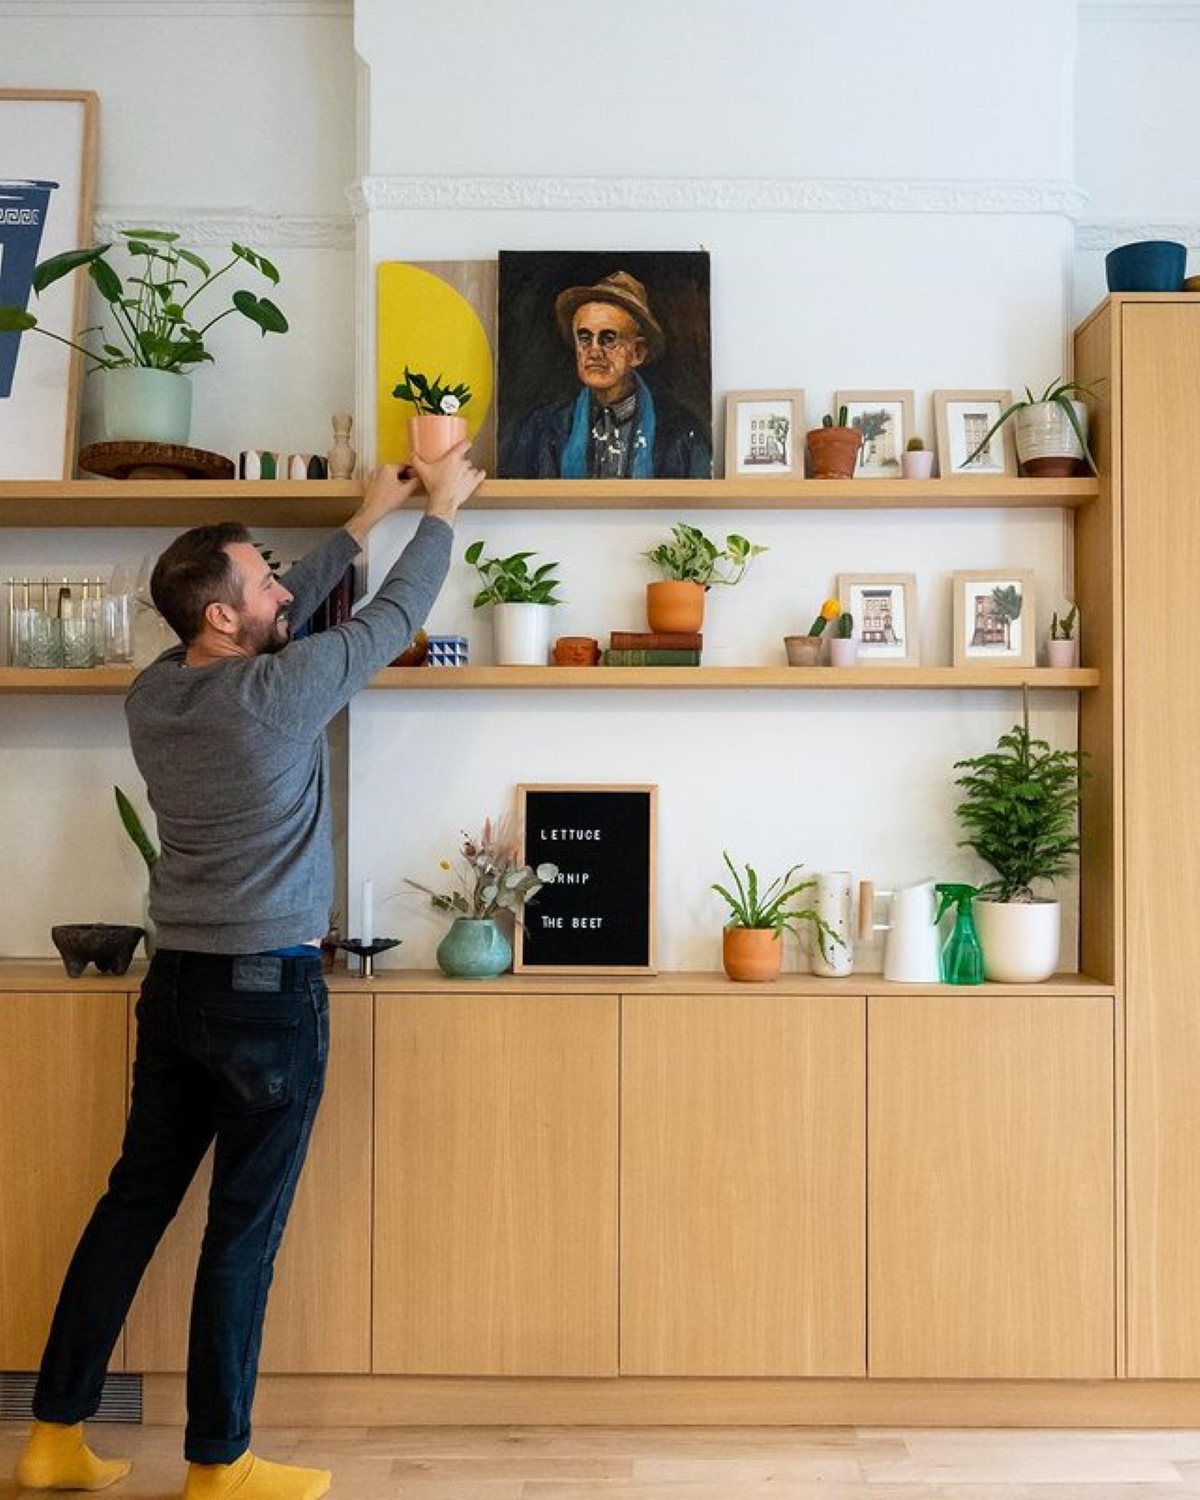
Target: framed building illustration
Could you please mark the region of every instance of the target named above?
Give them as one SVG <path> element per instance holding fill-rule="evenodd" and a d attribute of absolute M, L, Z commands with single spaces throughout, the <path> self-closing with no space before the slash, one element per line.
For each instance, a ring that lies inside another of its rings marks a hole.
<path fill-rule="evenodd" d="M 854 619 L 853 637 L 858 643 L 858 656 L 873 665 L 916 665 L 919 661 L 919 645 L 917 635 L 916 575 L 909 573 L 896 574 L 840 574 L 837 579 L 837 597 L 844 611 L 848 611 Z"/>
<path fill-rule="evenodd" d="M 725 457 L 725 478 L 803 477 L 804 467 L 805 394 L 802 390 L 763 391 L 730 391 L 726 396 Z"/>
<path fill-rule="evenodd" d="M 953 665 L 988 662 L 1004 665 L 1034 666 L 1036 641 L 1034 577 L 1031 570 L 978 570 L 957 572 L 953 575 L 954 643 Z"/>

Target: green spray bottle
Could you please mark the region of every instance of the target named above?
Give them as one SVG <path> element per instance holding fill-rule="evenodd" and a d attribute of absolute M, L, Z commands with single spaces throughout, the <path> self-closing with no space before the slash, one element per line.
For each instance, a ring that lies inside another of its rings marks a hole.
<path fill-rule="evenodd" d="M 941 952 L 940 967 L 942 982 L 954 985 L 974 985 L 984 982 L 983 956 L 975 924 L 972 903 L 978 892 L 978 888 L 962 883 L 938 883 L 935 888 L 940 897 L 936 921 L 940 922 L 951 906 L 956 908 L 955 925 Z"/>

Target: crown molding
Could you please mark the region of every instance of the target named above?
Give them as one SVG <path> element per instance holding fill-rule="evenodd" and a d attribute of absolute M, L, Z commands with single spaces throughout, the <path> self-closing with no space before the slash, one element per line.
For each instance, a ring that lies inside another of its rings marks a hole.
<path fill-rule="evenodd" d="M 150 226 L 175 230 L 189 246 L 227 246 L 232 241 L 245 242 L 260 252 L 273 249 L 348 250 L 354 249 L 354 223 L 350 214 L 321 216 L 279 215 L 249 209 L 229 210 L 111 206 L 102 208 L 93 219 L 96 238 L 107 239 L 124 230 Z"/>
<path fill-rule="evenodd" d="M 347 191 L 356 216 L 378 211 L 459 209 L 464 210 L 662 212 L 1053 214 L 1072 216 L 1087 203 L 1086 195 L 1069 182 L 1037 180 L 763 179 L 556 177 L 458 177 L 370 176 Z"/>
<path fill-rule="evenodd" d="M 1076 226 L 1076 249 L 1083 251 L 1107 251 L 1127 243 L 1144 240 L 1170 240 L 1182 243 L 1190 249 L 1200 248 L 1200 219 L 1187 219 L 1168 222 L 1127 219 L 1108 220 L 1080 220 Z"/>
<path fill-rule="evenodd" d="M 353 19 L 353 0 L 0 0 L 0 20 L 11 18 L 34 18 L 151 17 L 155 19 L 192 17 L 209 20 L 218 17 L 331 17 Z"/>

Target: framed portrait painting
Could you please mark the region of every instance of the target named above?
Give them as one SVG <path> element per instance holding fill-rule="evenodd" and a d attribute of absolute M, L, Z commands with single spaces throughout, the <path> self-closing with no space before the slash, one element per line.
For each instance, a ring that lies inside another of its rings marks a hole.
<path fill-rule="evenodd" d="M 1034 666 L 1036 639 L 1034 576 L 1031 570 L 976 570 L 955 572 L 953 576 L 954 642 L 953 661 L 955 666 L 992 662 L 1002 665 Z"/>
<path fill-rule="evenodd" d="M 725 478 L 804 477 L 805 393 L 801 390 L 769 391 L 730 391 L 726 396 L 725 455 Z"/>
<path fill-rule="evenodd" d="M 917 622 L 916 580 L 914 574 L 868 574 L 838 574 L 836 586 L 842 609 L 853 616 L 853 638 L 857 641 L 859 658 L 873 665 L 916 665 L 919 661 Z"/>
<path fill-rule="evenodd" d="M 914 401 L 912 391 L 838 391 L 834 399 L 835 410 L 847 406 L 847 424 L 861 433 L 863 438 L 855 469 L 855 478 L 901 478 L 901 455 L 914 428 Z"/>
<path fill-rule="evenodd" d="M 943 477 L 962 475 L 1016 475 L 1017 469 L 1012 433 L 1007 423 L 993 433 L 991 429 L 1011 403 L 1011 392 L 1004 390 L 989 391 L 941 391 L 933 393 L 939 469 Z"/>
<path fill-rule="evenodd" d="M 90 91 L 0 90 L 0 306 L 35 317 L 39 328 L 69 340 L 83 327 L 89 281 L 86 275 L 68 275 L 38 297 L 32 289 L 35 265 L 54 255 L 90 244 L 99 98 Z M 59 479 L 71 477 L 74 467 L 82 355 L 37 331 L 0 331 L 0 479 Z"/>

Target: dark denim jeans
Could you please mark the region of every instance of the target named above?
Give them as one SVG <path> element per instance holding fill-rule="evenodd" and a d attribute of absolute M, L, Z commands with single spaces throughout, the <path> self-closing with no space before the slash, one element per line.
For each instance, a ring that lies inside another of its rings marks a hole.
<path fill-rule="evenodd" d="M 33 1412 L 39 1420 L 73 1424 L 92 1415 L 99 1403 L 106 1367 L 141 1277 L 211 1142 L 216 1141 L 208 1220 L 195 1280 L 188 1352 L 186 1458 L 199 1463 L 230 1463 L 247 1448 L 265 1308 L 274 1263 L 321 1097 L 328 1049 L 328 998 L 318 958 L 228 957 L 159 950 L 152 959 L 137 1006 L 138 1034 L 131 1107 L 121 1155 L 72 1259 L 58 1302 L 34 1397 Z"/>

